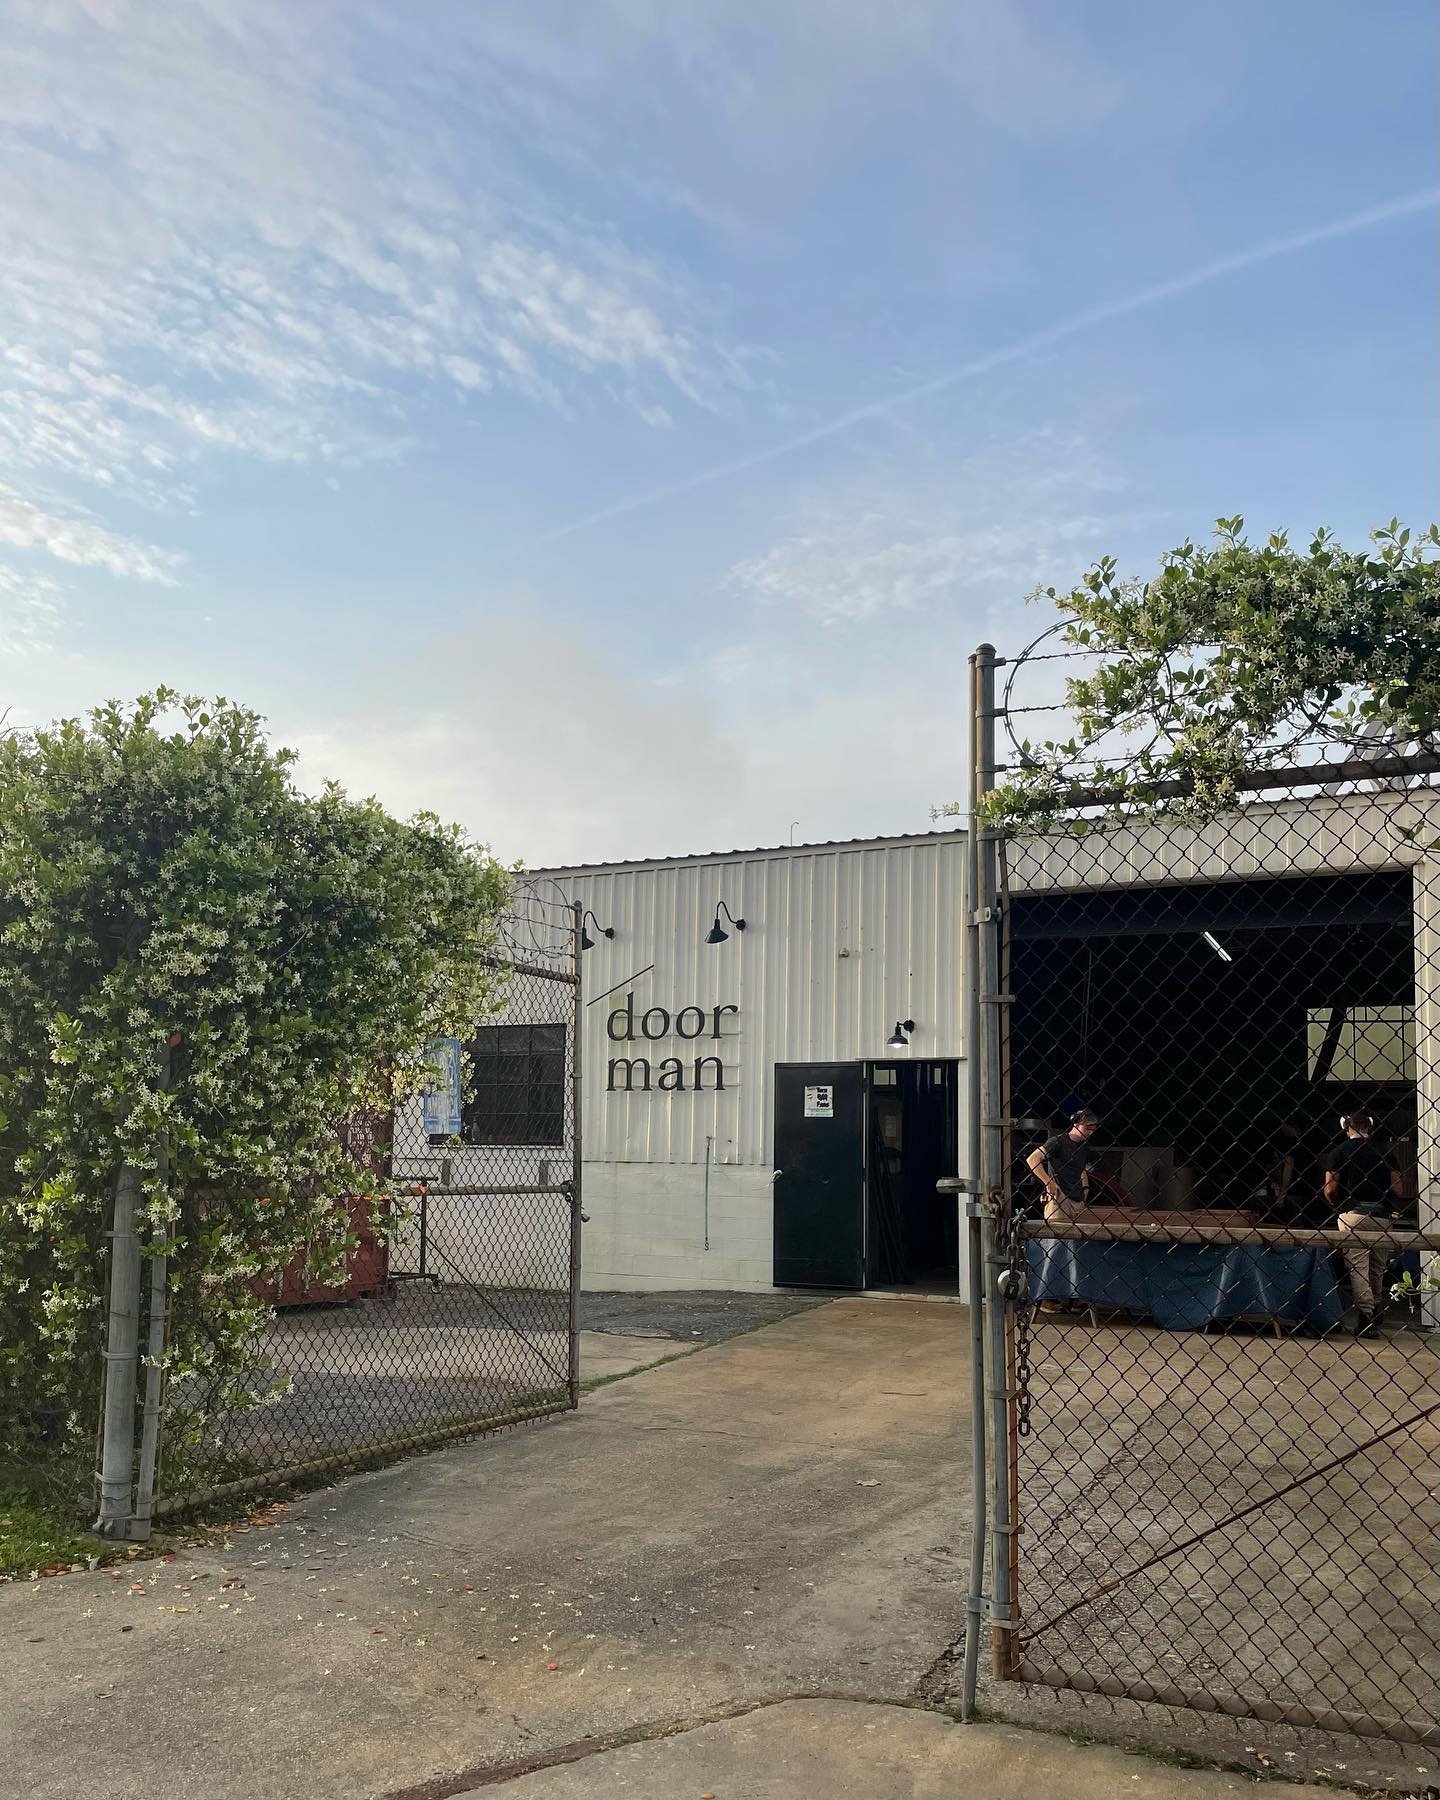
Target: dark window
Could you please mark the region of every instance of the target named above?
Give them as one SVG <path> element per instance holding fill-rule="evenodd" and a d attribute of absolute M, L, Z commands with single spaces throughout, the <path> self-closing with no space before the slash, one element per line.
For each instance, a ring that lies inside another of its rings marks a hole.
<path fill-rule="evenodd" d="M 499 1025 L 480 1027 L 467 1048 L 473 1089 L 462 1105 L 461 1141 L 475 1145 L 562 1146 L 565 1140 L 566 1026 L 558 1025 Z"/>

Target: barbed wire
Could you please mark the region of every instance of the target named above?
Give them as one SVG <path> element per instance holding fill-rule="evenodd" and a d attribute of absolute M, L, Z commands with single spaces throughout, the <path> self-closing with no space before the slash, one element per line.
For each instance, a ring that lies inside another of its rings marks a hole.
<path fill-rule="evenodd" d="M 510 900 L 496 927 L 500 944 L 515 960 L 561 966 L 573 959 L 575 938 L 572 902 L 555 879 L 521 872 L 512 877 Z"/>
<path fill-rule="evenodd" d="M 1181 716 L 1176 667 L 1190 667 L 1194 657 L 1220 647 L 1207 641 L 1185 647 L 1183 666 L 1167 653 L 1160 654 L 1155 707 L 1143 717 L 1115 723 L 1072 754 L 1062 754 L 1066 746 L 1056 743 L 1033 745 L 1019 735 L 1014 723 L 1017 719 L 1069 712 L 1069 701 L 1015 703 L 1016 689 L 1024 670 L 1037 663 L 1087 658 L 1094 662 L 1121 661 L 1130 653 L 1107 645 L 1078 646 L 1056 651 L 1041 648 L 1061 634 L 1082 628 L 1077 617 L 1058 618 L 1013 657 L 998 659 L 1007 671 L 997 711 L 1015 760 L 997 765 L 995 773 L 1016 774 L 1046 769 L 1083 787 L 1108 773 L 1141 768 L 1156 754 L 1174 748 L 1170 726 Z M 1379 765 L 1416 750 L 1427 751 L 1434 747 L 1433 739 L 1405 743 L 1377 732 L 1373 724 L 1336 716 L 1332 699 L 1297 704 L 1290 727 L 1264 742 L 1246 747 L 1247 760 L 1286 761 L 1299 768 L 1313 765 L 1319 775 L 1335 760 L 1363 751 Z M 1106 753 L 1103 742 L 1133 732 L 1136 740 L 1117 753 Z M 1376 779 L 1383 779 L 1383 769 L 1377 768 Z"/>

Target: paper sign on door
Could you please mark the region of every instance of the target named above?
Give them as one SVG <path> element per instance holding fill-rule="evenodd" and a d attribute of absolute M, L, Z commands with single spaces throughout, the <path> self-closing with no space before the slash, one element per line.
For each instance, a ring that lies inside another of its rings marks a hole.
<path fill-rule="evenodd" d="M 815 1118 L 834 1118 L 833 1087 L 830 1085 L 805 1086 L 804 1093 L 804 1117 L 808 1119 Z"/>

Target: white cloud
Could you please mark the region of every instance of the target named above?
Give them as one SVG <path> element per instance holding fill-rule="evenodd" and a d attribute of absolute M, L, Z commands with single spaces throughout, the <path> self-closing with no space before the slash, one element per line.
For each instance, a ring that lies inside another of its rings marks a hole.
<path fill-rule="evenodd" d="M 463 822 L 507 860 L 554 861 L 615 853 L 616 844 L 664 847 L 679 821 L 693 814 L 713 824 L 736 796 L 730 737 L 702 694 L 657 692 L 618 667 L 567 624 L 535 616 L 531 622 L 496 621 L 467 636 L 423 646 L 412 659 L 374 669 L 345 695 L 343 709 L 318 713 L 311 704 L 292 721 L 276 708 L 275 733 L 301 751 L 300 778 L 311 787 L 332 776 L 359 795 L 372 792 L 402 816 L 424 807 Z"/>
<path fill-rule="evenodd" d="M 97 503 L 121 498 L 155 508 L 193 506 L 200 464 L 221 456 L 292 465 L 339 465 L 404 453 L 406 413 L 417 390 L 437 384 L 475 396 L 507 389 L 564 415 L 592 383 L 652 421 L 677 403 L 724 406 L 750 379 L 701 301 L 674 270 L 623 245 L 606 225 L 544 201 L 519 164 L 537 146 L 510 141 L 500 113 L 455 121 L 473 76 L 492 66 L 465 38 L 463 12 L 437 7 L 421 32 L 380 11 L 235 0 L 160 9 L 142 0 L 15 0 L 0 50 L 0 462 L 13 482 L 68 480 Z M 154 575 L 114 548 L 80 559 Z M 36 544 L 62 557 L 86 540 L 47 533 Z"/>
<path fill-rule="evenodd" d="M 873 509 L 858 518 L 835 515 L 819 522 L 816 529 L 793 535 L 761 556 L 737 564 L 730 574 L 731 583 L 767 603 L 793 605 L 825 625 L 860 622 L 890 609 L 914 609 L 931 603 L 978 577 L 978 565 L 1005 565 L 1023 548 L 1023 537 L 1014 530 L 994 527 L 973 532 L 925 530 L 923 522 Z"/>
<path fill-rule="evenodd" d="M 0 542 L 25 550 L 41 550 L 62 561 L 76 565 L 101 569 L 112 575 L 148 581 L 173 582 L 177 559 L 173 554 L 128 539 L 90 519 L 77 516 L 64 516 L 45 510 L 5 485 L 0 483 Z"/>
<path fill-rule="evenodd" d="M 442 358 L 442 365 L 445 371 L 459 387 L 469 390 L 488 391 L 494 386 L 494 379 L 491 373 L 470 357 L 451 355 Z"/>
<path fill-rule="evenodd" d="M 859 94 L 880 95 L 924 68 L 995 128 L 1025 136 L 1083 130 L 1118 101 L 1113 80 L 1078 40 L 1030 27 L 1017 0 L 906 0 L 879 13 L 863 0 L 801 0 L 789 13 L 718 0 L 602 0 L 582 9 L 542 0 L 428 6 L 421 30 L 400 11 L 231 0 L 158 8 L 148 0 L 15 0 L 0 52 L 0 339 L 12 347 L 0 380 L 0 446 L 9 469 L 51 469 L 151 505 L 188 504 L 187 468 L 218 453 L 297 465 L 397 453 L 396 395 L 415 383 L 448 382 L 471 394 L 509 388 L 564 414 L 596 377 L 653 426 L 671 425 L 676 402 L 722 407 L 753 385 L 749 361 L 726 342 L 699 290 L 619 237 L 607 217 L 618 191 L 674 193 L 689 215 L 727 233 L 745 228 L 724 175 L 747 157 L 768 183 L 853 138 Z M 690 126 L 663 131 L 674 160 L 701 155 L 691 183 L 657 157 L 655 92 L 672 94 Z"/>
<path fill-rule="evenodd" d="M 1099 550 L 1125 549 L 1141 517 L 1136 501 L 1083 438 L 1048 428 L 991 439 L 965 457 L 934 449 L 921 477 L 902 490 L 889 463 L 873 463 L 869 479 L 813 496 L 781 539 L 730 571 L 723 607 L 696 606 L 668 671 L 631 673 L 601 618 L 536 618 L 532 594 L 505 595 L 503 615 L 470 635 L 418 647 L 412 659 L 374 670 L 322 716 L 301 714 L 302 773 L 313 782 L 331 774 L 403 811 L 428 805 L 533 866 L 785 842 L 793 818 L 804 835 L 823 838 L 930 828 L 930 810 L 963 790 L 963 727 L 955 703 L 967 653 L 988 634 L 1013 643 L 1049 621 L 1024 617 L 1023 597 L 1038 579 L 1074 580 Z"/>
<path fill-rule="evenodd" d="M 332 776 L 403 815 L 423 806 L 460 821 L 504 858 L 537 867 L 784 843 L 796 818 L 801 838 L 822 839 L 931 829 L 931 809 L 963 791 L 963 724 L 955 700 L 968 651 L 981 634 L 973 615 L 912 618 L 903 650 L 857 633 L 824 634 L 818 646 L 772 631 L 694 659 L 664 683 L 641 682 L 606 652 L 596 629 L 555 619 L 485 628 L 469 638 L 423 645 L 411 661 L 374 670 L 341 698 L 297 701 L 293 715 L 272 707 L 275 737 L 300 750 L 299 778 L 311 787 Z"/>
<path fill-rule="evenodd" d="M 171 370 L 249 386 L 281 403 L 370 394 L 399 376 L 530 381 L 532 357 L 558 389 L 600 368 L 646 376 L 693 399 L 712 399 L 738 371 L 687 317 L 687 298 L 666 271 L 620 249 L 601 229 L 550 214 L 479 137 L 464 150 L 422 110 L 408 117 L 399 99 L 406 78 L 434 77 L 427 57 L 331 10 L 217 4 L 161 15 L 140 0 L 97 10 L 61 3 L 30 9 L 0 68 L 0 129 L 8 139 L 3 191 L 12 252 L 13 306 L 42 373 L 57 372 L 53 347 L 87 345 L 101 355 L 162 351 Z M 210 438 L 211 409 L 185 410 L 170 393 L 111 384 L 105 398 Z M 382 50 L 396 57 L 383 89 L 357 71 Z M 442 15 L 426 49 L 440 61 L 448 32 Z"/>
<path fill-rule="evenodd" d="M 998 597 L 1018 598 L 1039 583 L 1072 575 L 1115 524 L 1112 483 L 1086 445 L 1048 430 L 964 458 L 902 490 L 872 480 L 816 497 L 801 508 L 793 529 L 765 551 L 736 563 L 725 580 L 728 588 L 765 606 L 788 609 L 827 626 L 856 625 L 886 614 L 927 612 L 942 606 L 976 606 Z"/>
<path fill-rule="evenodd" d="M 63 624 L 64 602 L 61 588 L 46 577 L 0 565 L 0 653 L 18 657 L 52 650 L 59 636 Z"/>

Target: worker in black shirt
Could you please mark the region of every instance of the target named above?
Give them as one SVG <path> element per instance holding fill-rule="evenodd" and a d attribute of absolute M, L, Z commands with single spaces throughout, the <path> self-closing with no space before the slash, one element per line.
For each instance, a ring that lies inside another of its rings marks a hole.
<path fill-rule="evenodd" d="M 1357 1110 L 1342 1121 L 1346 1135 L 1327 1154 L 1323 1190 L 1328 1205 L 1337 1209 L 1336 1229 L 1365 1238 L 1342 1250 L 1358 1315 L 1357 1336 L 1376 1336 L 1384 1306 L 1384 1281 L 1389 1259 L 1388 1241 L 1376 1237 L 1393 1217 L 1396 1201 L 1404 1197 L 1401 1178 L 1394 1159 L 1372 1140 L 1373 1120 L 1369 1113 Z"/>
<path fill-rule="evenodd" d="M 1088 1147 L 1101 1121 L 1095 1112 L 1083 1108 L 1073 1114 L 1069 1129 L 1054 1135 L 1029 1155 L 1027 1165 L 1040 1181 L 1046 1194 L 1045 1216 L 1050 1219 L 1074 1218 L 1078 1207 L 1090 1204 L 1090 1175 L 1098 1166 L 1098 1161 Z"/>

